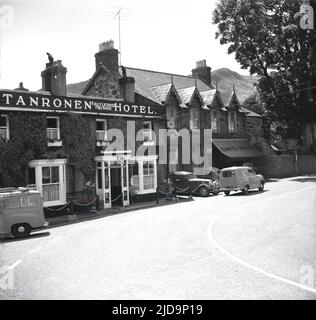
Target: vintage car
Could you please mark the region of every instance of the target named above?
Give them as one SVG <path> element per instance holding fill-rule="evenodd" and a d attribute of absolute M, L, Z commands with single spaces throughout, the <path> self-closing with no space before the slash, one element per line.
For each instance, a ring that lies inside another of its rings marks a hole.
<path fill-rule="evenodd" d="M 35 190 L 31 190 L 24 188 L 2 188 L 0 191 L 0 236 L 3 237 L 11 235 L 17 238 L 27 237 L 33 230 L 37 230 L 48 226 L 48 223 L 45 221 L 43 209 L 43 204 L 40 192 Z"/>
<path fill-rule="evenodd" d="M 198 195 L 203 197 L 207 197 L 211 193 L 215 195 L 219 194 L 219 184 L 215 181 L 209 179 L 205 179 L 197 178 L 193 173 L 189 172 L 181 171 L 183 172 L 175 172 L 170 175 L 171 182 L 176 189 L 177 194 L 187 194 Z"/>
<path fill-rule="evenodd" d="M 202 168 L 197 170 L 197 172 L 195 172 L 198 178 L 208 179 L 219 182 L 220 176 L 220 172 L 221 170 L 215 167 L 213 167 L 206 169 L 202 169 Z"/>
<path fill-rule="evenodd" d="M 232 191 L 242 191 L 245 195 L 248 194 L 249 190 L 257 189 L 260 191 L 264 191 L 265 181 L 262 175 L 258 174 L 250 167 L 232 167 L 230 168 L 226 168 L 221 170 L 220 177 L 220 190 L 225 192 L 228 197 Z"/>

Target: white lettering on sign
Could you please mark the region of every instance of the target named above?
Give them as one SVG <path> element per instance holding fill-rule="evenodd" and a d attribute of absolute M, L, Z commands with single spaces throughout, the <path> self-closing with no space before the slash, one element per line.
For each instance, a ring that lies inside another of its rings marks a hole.
<path fill-rule="evenodd" d="M 75 100 L 75 109 L 79 110 L 82 109 L 81 101 L 77 100 Z"/>
<path fill-rule="evenodd" d="M 22 96 L 19 96 L 18 100 L 16 104 L 18 105 L 22 105 L 25 106 L 26 105 Z"/>
<path fill-rule="evenodd" d="M 30 107 L 41 109 L 60 109 L 77 111 L 96 112 L 112 113 L 136 115 L 142 115 L 159 116 L 164 114 L 163 109 L 159 110 L 155 110 L 155 106 L 147 106 L 132 104 L 125 102 L 106 101 L 98 98 L 77 98 L 43 95 L 32 93 L 21 93 L 4 91 L 0 90 L 0 106 L 19 107 L 27 108 Z"/>
<path fill-rule="evenodd" d="M 60 108 L 62 105 L 62 101 L 59 99 L 54 99 L 53 102 L 53 106 L 57 108 Z"/>

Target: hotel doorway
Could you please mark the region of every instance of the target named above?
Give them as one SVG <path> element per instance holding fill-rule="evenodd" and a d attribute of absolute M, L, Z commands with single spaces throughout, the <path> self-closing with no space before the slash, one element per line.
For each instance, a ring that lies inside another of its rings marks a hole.
<path fill-rule="evenodd" d="M 110 169 L 111 183 L 110 187 L 111 193 L 111 197 L 112 207 L 115 206 L 122 206 L 123 202 L 122 201 L 122 197 L 121 170 L 121 165 L 114 164 L 113 166 L 111 165 Z"/>
<path fill-rule="evenodd" d="M 97 173 L 96 174 L 96 186 L 97 194 L 102 201 L 104 209 L 109 208 L 115 206 L 127 206 L 130 204 L 129 195 L 129 177 L 128 166 L 129 152 L 120 152 L 112 153 L 112 152 L 103 156 L 95 157 Z"/>

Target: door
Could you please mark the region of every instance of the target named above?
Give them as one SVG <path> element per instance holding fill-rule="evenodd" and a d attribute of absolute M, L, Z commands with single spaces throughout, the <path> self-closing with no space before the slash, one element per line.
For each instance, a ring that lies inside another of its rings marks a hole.
<path fill-rule="evenodd" d="M 122 202 L 123 206 L 127 206 L 130 204 L 129 201 L 129 179 L 128 164 L 128 160 L 126 160 L 122 163 L 121 168 L 121 179 L 122 197 Z"/>
<path fill-rule="evenodd" d="M 249 169 L 248 171 L 250 183 L 250 189 L 255 189 L 259 187 L 258 179 L 255 173 L 252 169 Z"/>
<path fill-rule="evenodd" d="M 100 198 L 103 202 L 104 209 L 109 208 L 111 208 L 111 186 L 110 181 L 111 177 L 110 172 L 110 167 L 108 162 L 106 161 L 100 161 L 102 162 L 97 162 L 97 193 Z"/>

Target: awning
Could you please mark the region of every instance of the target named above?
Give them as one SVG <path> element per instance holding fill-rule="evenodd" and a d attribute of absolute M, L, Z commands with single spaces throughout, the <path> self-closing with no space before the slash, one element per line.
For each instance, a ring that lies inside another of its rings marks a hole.
<path fill-rule="evenodd" d="M 230 158 L 238 158 L 242 159 L 247 158 L 252 158 L 261 156 L 262 154 L 251 146 L 248 142 L 247 140 L 241 139 L 215 139 L 214 138 L 213 143 L 220 152 L 226 156 Z"/>

